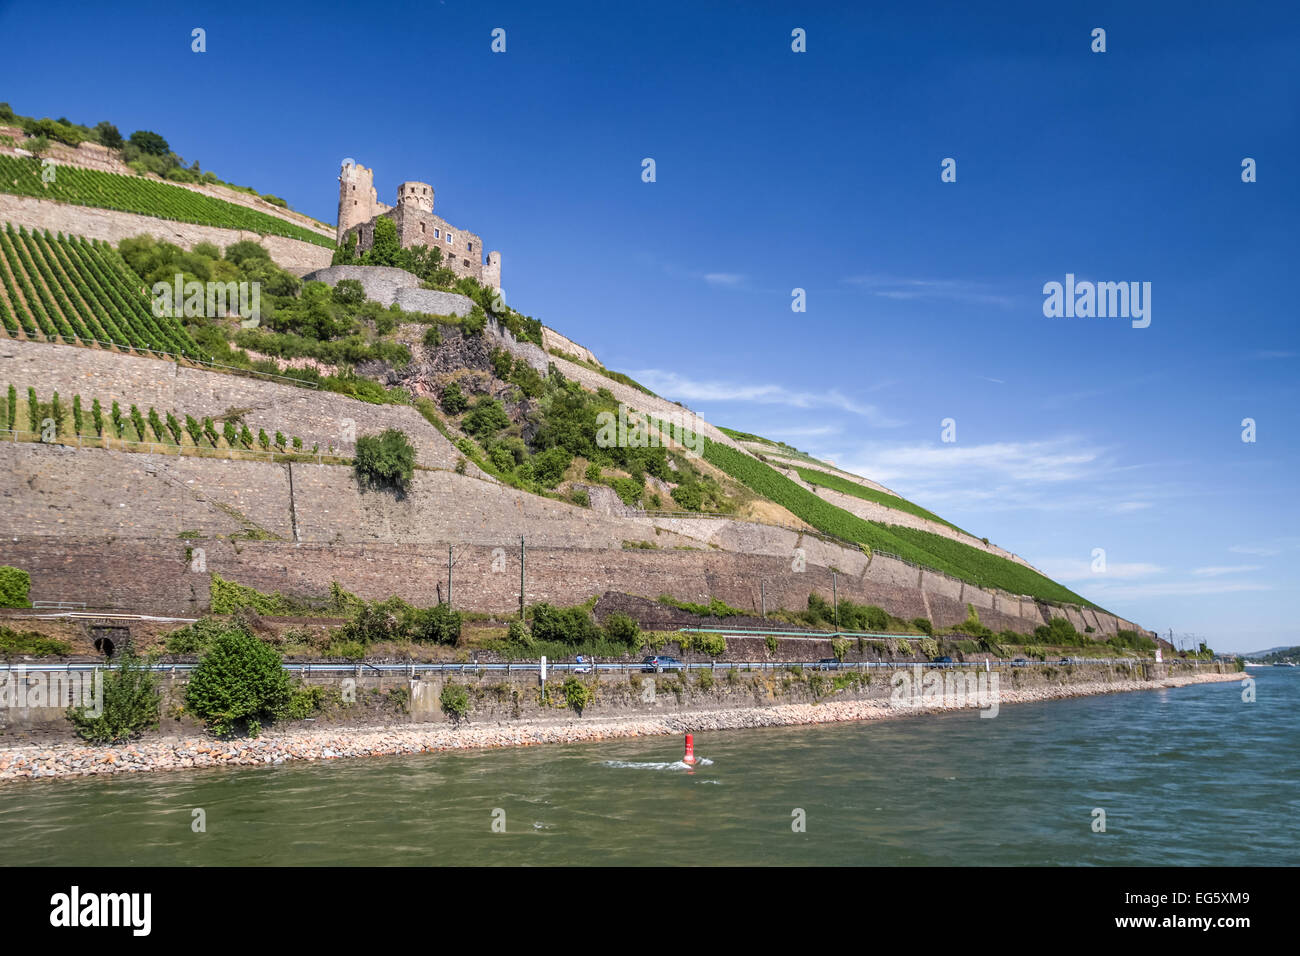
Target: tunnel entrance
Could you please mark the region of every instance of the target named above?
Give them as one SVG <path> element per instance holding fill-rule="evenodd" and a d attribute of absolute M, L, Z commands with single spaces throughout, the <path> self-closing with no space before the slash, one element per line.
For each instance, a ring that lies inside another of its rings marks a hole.
<path fill-rule="evenodd" d="M 120 626 L 105 626 L 100 625 L 89 628 L 93 646 L 96 651 L 103 653 L 106 659 L 111 659 L 115 653 L 126 649 L 130 643 L 130 631 L 128 627 Z"/>

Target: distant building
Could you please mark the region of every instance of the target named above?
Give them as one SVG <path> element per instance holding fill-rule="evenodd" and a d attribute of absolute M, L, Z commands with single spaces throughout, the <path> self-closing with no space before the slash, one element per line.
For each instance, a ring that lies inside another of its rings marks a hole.
<path fill-rule="evenodd" d="M 337 240 L 343 246 L 352 234 L 357 235 L 357 253 L 369 250 L 374 242 L 374 222 L 381 216 L 391 219 L 396 226 L 400 247 L 405 248 L 416 246 L 436 247 L 441 250 L 444 262 L 457 276 L 470 276 L 493 288 L 501 288 L 501 254 L 496 251 L 487 252 L 480 237 L 476 234 L 460 228 L 433 214 L 434 191 L 432 186 L 419 182 L 405 182 L 399 185 L 396 206 L 389 206 L 378 201 L 373 182 L 373 170 L 348 161 L 341 167 L 339 197 Z"/>

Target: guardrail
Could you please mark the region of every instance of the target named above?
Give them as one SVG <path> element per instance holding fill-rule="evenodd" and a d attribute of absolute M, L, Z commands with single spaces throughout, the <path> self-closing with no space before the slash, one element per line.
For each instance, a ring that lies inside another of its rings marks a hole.
<path fill-rule="evenodd" d="M 865 672 L 871 670 L 909 668 L 919 665 L 928 669 L 959 669 L 1008 668 L 1060 666 L 1062 661 L 976 661 L 944 663 L 912 661 L 815 662 L 799 661 L 720 662 L 680 662 L 657 672 L 687 671 L 767 671 L 792 669 Z M 411 677 L 427 674 L 540 673 L 541 661 L 448 663 L 442 662 L 371 663 L 357 662 L 284 662 L 285 671 L 302 675 L 321 674 L 352 674 L 360 676 L 364 668 L 382 674 L 405 674 Z M 548 662 L 547 673 L 604 673 L 656 672 L 642 661 L 598 662 Z M 0 673 L 19 671 L 27 673 L 100 671 L 111 665 L 100 662 L 41 663 L 22 664 L 0 663 Z M 1074 658 L 1068 663 L 1153 664 L 1152 660 L 1133 658 Z M 163 673 L 188 673 L 198 666 L 197 662 L 185 663 L 154 663 L 149 669 Z M 1162 662 L 1166 665 L 1196 667 L 1215 662 L 1175 660 Z"/>

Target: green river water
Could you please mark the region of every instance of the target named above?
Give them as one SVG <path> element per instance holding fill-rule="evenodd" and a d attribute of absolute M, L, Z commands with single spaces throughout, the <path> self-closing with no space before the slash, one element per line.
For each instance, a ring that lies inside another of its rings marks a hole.
<path fill-rule="evenodd" d="M 679 737 L 644 738 L 572 745 L 15 783 L 0 785 L 0 824 L 6 865 L 542 865 L 546 864 L 1227 865 L 1296 864 L 1300 803 L 1300 669 L 1253 669 L 1258 700 L 1244 704 L 1239 682 L 1002 707 L 994 720 L 969 712 L 860 723 L 708 733 L 696 737 L 697 752 L 706 762 L 691 771 L 681 766 Z M 1093 832 L 1095 808 L 1106 811 L 1106 833 Z M 194 809 L 204 810 L 207 832 L 192 831 Z"/>

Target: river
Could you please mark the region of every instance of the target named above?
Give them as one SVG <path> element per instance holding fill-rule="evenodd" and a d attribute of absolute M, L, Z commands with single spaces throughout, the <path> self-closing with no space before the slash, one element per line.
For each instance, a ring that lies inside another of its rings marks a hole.
<path fill-rule="evenodd" d="M 1258 699 L 1246 704 L 1239 682 L 1005 706 L 993 720 L 969 711 L 878 721 L 709 733 L 695 740 L 700 766 L 684 768 L 679 738 L 636 738 L 584 744 L 162 773 L 14 782 L 0 786 L 0 824 L 6 865 L 485 865 L 608 864 L 882 865 L 1275 865 L 1300 863 L 1300 668 L 1251 669 Z"/>

